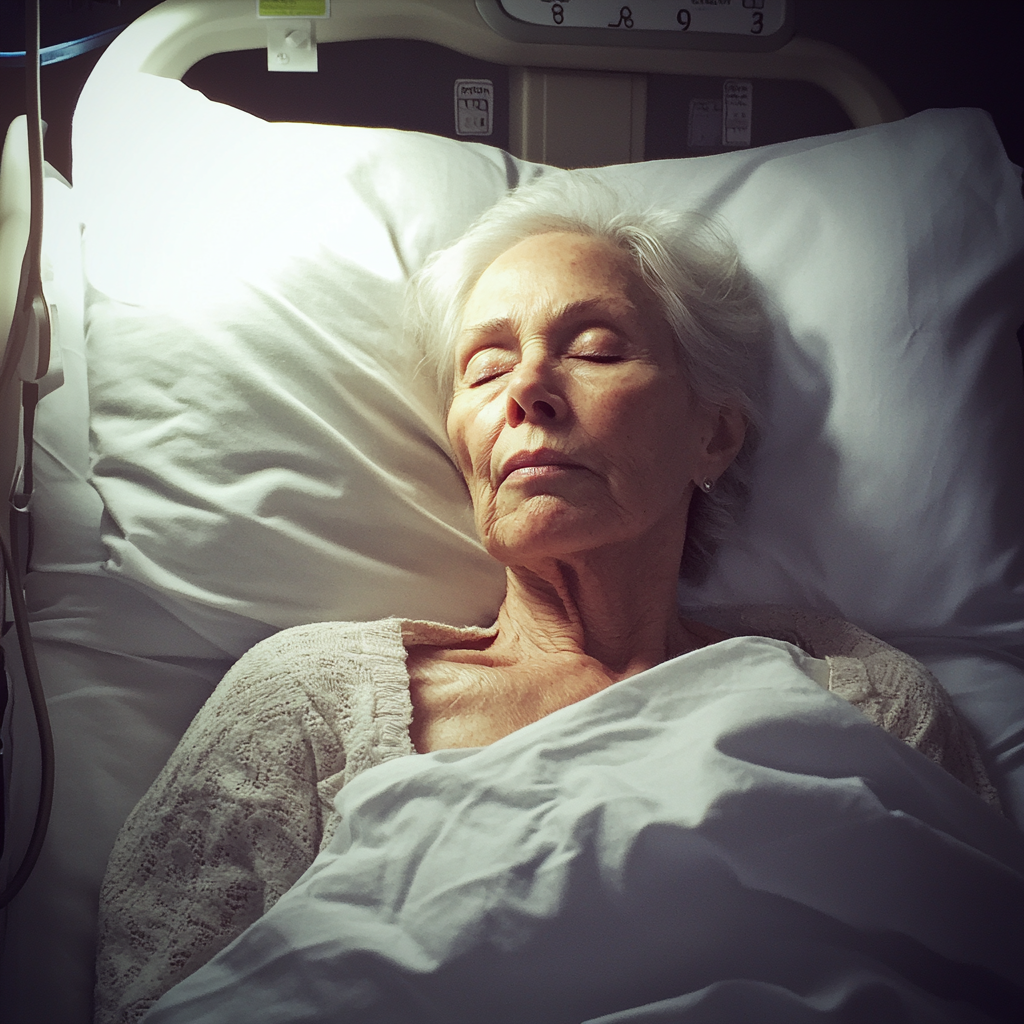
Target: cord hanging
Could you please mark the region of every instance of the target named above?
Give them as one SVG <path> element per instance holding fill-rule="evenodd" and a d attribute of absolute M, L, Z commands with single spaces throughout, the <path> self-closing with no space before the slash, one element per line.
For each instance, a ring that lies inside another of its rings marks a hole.
<path fill-rule="evenodd" d="M 28 476 L 23 476 L 17 499 L 11 503 L 12 544 L 21 539 L 17 552 L 0 536 L 3 573 L 7 581 L 25 674 L 36 720 L 41 756 L 40 791 L 33 831 L 20 864 L 0 894 L 0 908 L 6 907 L 22 888 L 37 863 L 47 831 L 52 805 L 54 778 L 54 753 L 51 729 L 29 629 L 28 613 L 24 597 L 24 574 L 29 554 L 30 531 L 22 529 L 20 520 L 27 515 L 32 482 L 30 468 Z M 26 35 L 25 80 L 28 148 L 31 190 L 31 211 L 29 236 L 22 268 L 17 304 L 0 373 L 0 394 L 18 370 L 33 315 L 46 315 L 40 275 L 43 219 L 43 158 L 40 77 L 40 17 L 39 0 L 25 0 Z M 26 460 L 30 460 L 34 403 L 39 388 L 32 382 L 23 385 Z"/>

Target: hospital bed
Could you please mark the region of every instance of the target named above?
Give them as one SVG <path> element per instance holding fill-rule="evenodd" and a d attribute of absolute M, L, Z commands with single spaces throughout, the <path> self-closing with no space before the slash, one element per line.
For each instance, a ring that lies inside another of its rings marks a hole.
<path fill-rule="evenodd" d="M 1015 332 L 1024 318 L 1024 219 L 1019 170 L 1007 161 L 990 120 L 980 111 L 928 111 L 906 119 L 885 85 L 841 51 L 794 35 L 785 3 L 742 3 L 702 33 L 699 19 L 726 14 L 694 2 L 593 5 L 584 19 L 582 0 L 331 0 L 329 17 L 258 17 L 256 0 L 169 0 L 138 19 L 109 46 L 84 89 L 74 122 L 74 188 L 47 168 L 41 273 L 52 346 L 20 375 L 40 386 L 34 433 L 31 564 L 24 582 L 57 755 L 50 829 L 33 875 L 5 912 L 2 981 L 4 1021 L 89 1020 L 96 894 L 114 835 L 224 671 L 253 644 L 291 624 L 397 616 L 487 624 L 501 599 L 503 576 L 479 546 L 428 385 L 400 332 L 402 293 L 407 276 L 508 190 L 553 166 L 586 167 L 655 201 L 705 211 L 725 223 L 766 294 L 776 331 L 767 420 L 748 513 L 701 586 L 680 586 L 680 605 L 699 609 L 773 603 L 838 614 L 921 659 L 947 688 L 973 728 L 1008 818 L 1024 825 L 1024 394 Z M 208 55 L 265 49 L 269 69 L 312 69 L 320 47 L 383 37 L 434 43 L 508 69 L 508 150 L 488 146 L 494 82 L 460 81 L 451 99 L 456 139 L 366 127 L 267 122 L 189 90 L 179 79 Z M 37 810 L 40 752 L 13 630 L 4 641 L 14 694 L 4 714 L 6 879 L 18 868 Z M 851 131 L 750 148 L 748 127 L 759 81 L 802 80 L 829 91 L 851 122 Z M 690 131 L 722 130 L 704 158 L 645 162 L 646 86 L 653 75 L 724 79 L 721 93 L 688 110 Z M 13 129 L 4 152 L 5 222 L 27 234 L 24 140 Z M 4 402 L 8 480 L 13 478 L 18 434 L 9 397 Z M 7 318 L 19 259 L 3 265 Z"/>

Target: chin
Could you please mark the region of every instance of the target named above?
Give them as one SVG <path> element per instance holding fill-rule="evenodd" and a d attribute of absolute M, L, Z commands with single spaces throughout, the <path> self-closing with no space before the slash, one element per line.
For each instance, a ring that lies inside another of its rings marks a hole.
<path fill-rule="evenodd" d="M 575 554 L 611 543 L 615 539 L 608 535 L 607 520 L 602 524 L 599 517 L 592 513 L 585 513 L 556 499 L 534 500 L 504 516 L 497 517 L 486 533 L 484 544 L 490 555 L 507 565 L 525 565 L 547 559 L 565 559 Z"/>

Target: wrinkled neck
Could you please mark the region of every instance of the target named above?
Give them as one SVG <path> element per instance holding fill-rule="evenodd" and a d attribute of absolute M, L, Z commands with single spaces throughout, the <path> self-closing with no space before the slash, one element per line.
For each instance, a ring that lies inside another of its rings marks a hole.
<path fill-rule="evenodd" d="M 700 645 L 681 623 L 676 606 L 676 574 L 674 565 L 662 559 L 603 559 L 599 557 L 570 561 L 550 559 L 534 565 L 508 567 L 508 589 L 499 616 L 495 651 L 503 650 L 510 661 L 525 660 L 538 653 L 572 653 L 596 660 L 613 679 L 626 678 Z"/>

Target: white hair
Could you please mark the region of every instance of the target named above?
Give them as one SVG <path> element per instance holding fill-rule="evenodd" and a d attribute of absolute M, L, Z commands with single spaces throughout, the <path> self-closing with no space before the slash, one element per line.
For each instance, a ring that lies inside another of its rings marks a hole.
<path fill-rule="evenodd" d="M 501 255 L 527 237 L 552 232 L 568 232 L 603 239 L 624 252 L 641 280 L 649 287 L 678 344 L 685 376 L 698 402 L 737 408 L 747 420 L 747 434 L 743 449 L 709 495 L 698 488 L 692 496 L 680 576 L 696 583 L 706 577 L 717 545 L 746 502 L 749 493 L 748 474 L 760 427 L 760 400 L 765 381 L 769 323 L 755 283 L 743 267 L 734 244 L 723 229 L 702 215 L 653 207 L 586 171 L 552 171 L 513 191 L 486 212 L 455 243 L 433 255 L 411 281 L 407 313 L 407 326 L 424 353 L 423 365 L 434 372 L 444 413 L 453 395 L 456 345 L 467 301 L 482 273 Z"/>

